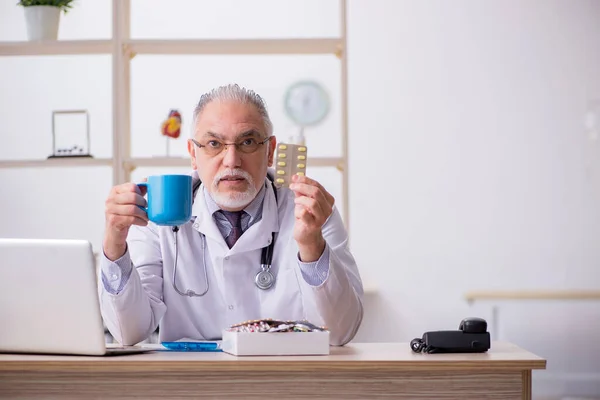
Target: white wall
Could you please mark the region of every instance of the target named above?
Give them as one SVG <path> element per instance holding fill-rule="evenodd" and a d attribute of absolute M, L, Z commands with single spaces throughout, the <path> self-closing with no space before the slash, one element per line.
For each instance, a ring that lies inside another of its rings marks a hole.
<path fill-rule="evenodd" d="M 597 143 L 589 140 L 581 126 L 589 99 L 600 98 L 600 3 L 593 0 L 416 1 L 349 0 L 350 213 L 352 247 L 365 280 L 379 289 L 367 297 L 365 320 L 357 341 L 408 341 L 428 330 L 456 328 L 461 318 L 477 314 L 490 320 L 490 304 L 467 305 L 461 298 L 466 291 L 478 289 L 600 289 L 600 206 L 600 154 Z M 153 128 L 173 104 L 189 113 L 200 92 L 230 77 L 265 93 L 279 131 L 286 135 L 292 128 L 280 105 L 286 84 L 305 75 L 323 81 L 335 97 L 339 85 L 335 59 L 285 57 L 270 59 L 171 57 L 154 60 L 142 56 L 133 60 L 133 150 L 136 155 L 152 155 L 164 149 Z M 98 155 L 110 156 L 110 60 L 47 58 L 0 59 L 1 158 L 44 158 L 49 148 L 49 111 L 57 108 L 86 107 L 92 109 L 92 145 Z M 597 341 L 600 318 L 598 302 L 504 302 L 500 308 L 500 337 L 548 358 L 548 371 L 535 373 L 535 395 L 600 395 L 600 346 Z M 99 247 L 103 226 L 102 204 L 110 186 L 110 169 L 0 171 L 0 236 L 86 237 Z M 235 11 L 230 16 L 220 2 L 194 2 L 193 12 L 184 12 L 184 1 L 176 1 L 166 11 L 158 1 L 133 1 L 133 34 L 137 37 L 334 36 L 338 31 L 336 1 L 287 2 L 255 1 L 256 9 L 229 0 Z M 109 36 L 110 3 L 106 0 L 87 0 L 80 3 L 61 27 L 61 38 L 92 38 Z M 334 148 L 339 122 L 339 98 L 334 98 L 334 114 L 310 138 L 309 147 L 322 155 Z M 0 5 L 0 40 L 22 40 L 25 36 L 21 15 L 10 1 Z M 339 194 L 339 180 L 333 171 L 326 172 L 327 185 Z M 43 71 L 51 79 L 30 78 L 33 70 Z M 138 169 L 136 176 L 152 172 Z M 374 219 L 372 212 L 386 212 Z"/>
<path fill-rule="evenodd" d="M 379 290 L 359 338 L 385 341 L 394 340 L 408 341 L 426 330 L 454 329 L 462 317 L 475 314 L 490 318 L 489 303 L 470 307 L 461 299 L 464 292 L 479 289 L 600 289 L 600 201 L 597 169 L 586 171 L 586 164 L 594 160 L 582 124 L 588 99 L 600 96 L 600 3 L 592 1 L 439 1 L 353 1 L 349 11 L 351 194 L 351 221 L 352 245 L 365 277 L 377 283 Z M 505 302 L 500 308 L 500 336 L 548 358 L 548 372 L 534 374 L 537 394 L 600 394 L 600 346 L 597 341 L 600 322 L 599 303 Z M 386 214 L 375 219 L 367 210 Z"/>

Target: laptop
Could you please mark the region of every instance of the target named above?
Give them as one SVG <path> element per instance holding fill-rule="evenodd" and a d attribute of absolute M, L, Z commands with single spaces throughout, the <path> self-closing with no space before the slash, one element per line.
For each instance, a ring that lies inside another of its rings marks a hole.
<path fill-rule="evenodd" d="M 90 242 L 82 240 L 15 239 L 0 238 L 0 352 L 19 353 L 86 355 L 98 356 L 139 353 L 152 350 L 138 346 L 127 346 L 107 345 L 104 333 L 104 327 L 100 310 L 94 254 Z"/>

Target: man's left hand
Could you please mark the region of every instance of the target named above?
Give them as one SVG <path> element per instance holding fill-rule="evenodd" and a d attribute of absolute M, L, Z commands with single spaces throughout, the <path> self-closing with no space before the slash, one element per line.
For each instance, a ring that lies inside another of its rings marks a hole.
<path fill-rule="evenodd" d="M 322 254 L 325 248 L 325 241 L 322 234 L 322 227 L 332 213 L 333 207 L 335 201 L 333 196 L 324 189 L 323 186 L 316 181 L 305 176 L 293 175 L 290 188 L 295 194 L 295 215 L 294 238 L 297 242 L 299 247 L 300 258 L 302 262 L 314 262 L 318 260 Z"/>

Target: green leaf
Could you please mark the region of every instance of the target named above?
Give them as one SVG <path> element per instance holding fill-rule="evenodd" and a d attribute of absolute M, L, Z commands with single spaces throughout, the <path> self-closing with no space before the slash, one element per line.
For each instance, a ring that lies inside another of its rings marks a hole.
<path fill-rule="evenodd" d="M 16 4 L 24 7 L 37 6 L 52 6 L 60 8 L 65 14 L 72 8 L 73 4 L 72 3 L 76 0 L 21 0 Z"/>

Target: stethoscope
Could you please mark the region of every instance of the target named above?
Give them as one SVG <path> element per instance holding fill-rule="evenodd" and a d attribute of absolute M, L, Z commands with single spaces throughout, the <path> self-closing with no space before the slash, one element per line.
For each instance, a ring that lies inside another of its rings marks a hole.
<path fill-rule="evenodd" d="M 270 272 L 275 242 L 275 232 L 273 232 L 270 244 L 262 249 L 260 270 L 255 276 L 255 284 L 259 289 L 266 290 L 272 287 L 275 282 L 275 276 Z M 209 291 L 209 284 L 205 257 L 206 251 L 206 238 L 204 234 L 200 233 L 202 241 L 202 250 L 203 254 L 202 259 L 206 289 L 201 293 L 197 293 L 190 289 L 184 292 L 178 289 L 176 282 L 176 277 L 178 254 L 177 233 L 180 228 L 176 226 L 172 228 L 174 234 L 175 258 L 173 272 L 172 286 L 177 293 L 182 296 L 195 297 L 202 297 Z M 267 175 L 271 184 L 277 205 L 277 190 L 271 177 Z M 199 180 L 193 187 L 194 196 L 201 183 Z"/>

